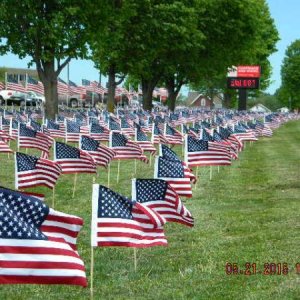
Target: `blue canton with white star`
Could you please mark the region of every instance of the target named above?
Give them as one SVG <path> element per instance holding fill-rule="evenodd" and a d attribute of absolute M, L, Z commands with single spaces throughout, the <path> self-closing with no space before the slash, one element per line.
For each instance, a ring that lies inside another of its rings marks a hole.
<path fill-rule="evenodd" d="M 48 120 L 47 123 L 47 127 L 48 129 L 52 129 L 59 130 L 59 124 L 57 124 L 53 121 L 52 120 Z"/>
<path fill-rule="evenodd" d="M 36 137 L 36 133 L 38 133 L 34 130 L 29 128 L 24 124 L 20 124 L 20 128 L 19 135 L 21 136 L 32 137 Z"/>
<path fill-rule="evenodd" d="M 190 136 L 188 136 L 188 152 L 209 151 L 208 150 L 208 141 L 198 140 Z"/>
<path fill-rule="evenodd" d="M 36 168 L 36 164 L 38 160 L 38 157 L 33 156 L 18 152 L 16 152 L 16 157 L 17 171 L 20 172 L 26 171 L 33 170 Z"/>
<path fill-rule="evenodd" d="M 80 133 L 80 124 L 79 124 L 75 122 L 67 121 L 67 127 L 66 129 L 68 133 Z"/>
<path fill-rule="evenodd" d="M 0 187 L 0 238 L 7 239 L 20 239 L 43 240 L 47 240 L 47 238 L 39 229 L 49 213 L 49 208 L 40 200 L 30 196 L 25 195 L 21 193 Z"/>
<path fill-rule="evenodd" d="M 104 133 L 104 127 L 96 123 L 92 123 L 91 126 L 91 133 Z"/>
<path fill-rule="evenodd" d="M 158 179 L 137 179 L 136 182 L 136 198 L 138 202 L 142 203 L 150 201 L 159 200 L 164 200 L 167 188 L 168 183 L 164 180 Z"/>
<path fill-rule="evenodd" d="M 127 138 L 122 134 L 114 132 L 112 134 L 112 147 L 119 147 L 126 146 L 127 142 Z"/>
<path fill-rule="evenodd" d="M 63 143 L 57 142 L 56 143 L 56 155 L 57 159 L 73 158 L 75 159 L 80 158 L 80 153 L 79 149 L 76 148 Z"/>
<path fill-rule="evenodd" d="M 116 218 L 129 219 L 133 219 L 132 213 L 132 209 L 133 203 L 128 198 L 121 195 L 111 190 L 104 186 L 99 186 L 98 209 L 98 218 Z"/>
<path fill-rule="evenodd" d="M 81 139 L 81 148 L 82 150 L 91 151 L 96 151 L 98 148 L 100 143 L 97 141 L 93 139 L 86 136 L 82 136 Z"/>
<path fill-rule="evenodd" d="M 167 146 L 163 144 L 161 144 L 161 149 L 162 155 L 165 159 L 174 160 L 180 161 L 180 160 L 174 151 Z"/>
<path fill-rule="evenodd" d="M 182 163 L 179 161 L 173 160 L 169 160 L 162 157 L 159 157 L 158 160 L 158 177 L 175 178 L 184 178 L 184 169 Z"/>

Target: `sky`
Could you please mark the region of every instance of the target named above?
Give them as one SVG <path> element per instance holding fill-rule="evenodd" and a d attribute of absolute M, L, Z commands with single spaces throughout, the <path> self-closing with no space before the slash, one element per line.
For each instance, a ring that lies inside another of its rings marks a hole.
<path fill-rule="evenodd" d="M 272 83 L 266 91 L 272 95 L 281 84 L 280 71 L 282 62 L 285 55 L 285 51 L 288 46 L 297 39 L 300 39 L 300 19 L 299 15 L 300 11 L 300 0 L 267 0 L 272 18 L 274 19 L 280 38 L 280 40 L 275 47 L 279 50 L 270 56 L 269 58 L 273 70 L 271 79 Z M 81 79 L 95 80 L 99 81 L 99 71 L 94 66 L 93 62 L 89 60 L 72 60 L 69 65 L 70 79 L 76 83 L 81 85 Z M 8 54 L 0 57 L 0 66 L 20 68 L 27 68 L 27 63 L 31 60 L 28 58 L 21 60 L 16 56 L 12 54 Z M 67 67 L 61 73 L 60 77 L 65 80 L 67 79 Z M 107 79 L 102 75 L 102 85 L 105 85 Z M 187 89 L 183 92 L 186 93 Z"/>

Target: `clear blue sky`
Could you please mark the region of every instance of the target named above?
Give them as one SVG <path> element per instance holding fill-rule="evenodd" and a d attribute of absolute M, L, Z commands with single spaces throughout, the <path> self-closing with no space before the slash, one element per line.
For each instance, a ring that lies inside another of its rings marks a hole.
<path fill-rule="evenodd" d="M 273 74 L 271 79 L 273 82 L 266 91 L 272 94 L 279 88 L 281 83 L 280 72 L 282 61 L 284 57 L 286 48 L 294 41 L 300 38 L 300 0 L 267 0 L 270 9 L 271 15 L 275 21 L 275 24 L 279 32 L 280 40 L 277 44 L 278 51 L 271 56 L 270 55 L 270 60 L 273 70 Z M 99 71 L 95 69 L 92 61 L 82 60 L 72 60 L 70 64 L 70 80 L 74 81 L 75 83 L 80 84 L 82 79 L 95 80 L 99 81 Z M 27 68 L 28 59 L 19 60 L 17 56 L 10 54 L 4 56 L 0 56 L 0 66 Z M 66 67 L 62 72 L 60 77 L 66 81 L 67 75 Z M 106 83 L 106 78 L 102 77 L 102 84 Z"/>

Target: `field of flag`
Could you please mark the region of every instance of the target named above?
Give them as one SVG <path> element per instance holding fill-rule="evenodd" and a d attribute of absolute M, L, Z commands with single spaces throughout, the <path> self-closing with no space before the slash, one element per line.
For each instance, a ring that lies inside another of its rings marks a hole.
<path fill-rule="evenodd" d="M 195 298 L 222 298 L 231 293 L 227 285 L 222 292 L 221 285 L 239 284 L 270 285 L 271 277 L 257 274 L 250 277 L 228 274 L 228 264 L 238 264 L 243 269 L 248 262 L 260 264 L 261 271 L 266 263 L 290 263 L 291 274 L 272 277 L 277 284 L 285 280 L 298 281 L 296 265 L 300 258 L 287 253 L 284 261 L 284 240 L 278 231 L 280 244 L 273 231 L 265 233 L 262 216 L 257 221 L 252 215 L 256 209 L 269 222 L 280 222 L 281 210 L 275 211 L 277 195 L 270 203 L 272 172 L 279 175 L 285 166 L 282 150 L 299 146 L 299 116 L 294 114 L 251 114 L 228 111 L 205 111 L 184 109 L 175 113 L 159 112 L 149 114 L 142 111 L 119 111 L 114 115 L 94 110 L 62 110 L 55 120 L 45 120 L 41 111 L 29 110 L 20 112 L 2 109 L 0 120 L 0 187 L 1 211 L 0 283 L 4 284 L 0 295 L 7 297 L 17 286 L 9 284 L 54 284 L 58 286 L 28 285 L 18 286 L 17 299 L 51 299 L 56 296 L 83 299 L 90 297 L 90 290 L 70 285 L 90 286 L 96 298 Z M 297 174 L 295 163 L 299 154 L 295 153 L 295 157 L 286 154 L 286 179 L 296 185 L 294 178 Z M 288 144 L 282 146 L 280 132 L 287 130 Z M 247 296 L 240 286 L 231 291 L 232 298 L 239 294 Z M 283 183 L 275 183 L 281 185 L 276 192 L 287 189 Z M 261 195 L 251 192 L 266 187 Z M 291 200 L 294 209 L 300 205 Z M 236 243 L 236 239 L 242 239 L 241 245 Z M 274 163 L 273 172 L 270 166 L 272 159 Z M 273 254 L 272 243 L 277 247 Z M 291 209 L 291 221 L 295 217 Z M 38 194 L 30 197 L 29 192 Z M 278 153 L 273 149 L 277 145 Z M 279 254 L 276 249 L 283 249 Z"/>

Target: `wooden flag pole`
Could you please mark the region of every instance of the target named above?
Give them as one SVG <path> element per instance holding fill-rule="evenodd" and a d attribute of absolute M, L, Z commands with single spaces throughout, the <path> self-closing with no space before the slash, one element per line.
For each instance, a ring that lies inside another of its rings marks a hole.
<path fill-rule="evenodd" d="M 119 183 L 119 179 L 120 167 L 120 160 L 118 160 L 118 168 L 117 179 L 117 183 Z"/>
<path fill-rule="evenodd" d="M 52 207 L 54 210 L 55 202 L 55 185 L 53 188 L 52 202 Z"/>
<path fill-rule="evenodd" d="M 110 185 L 110 163 L 108 166 L 108 171 L 107 184 L 108 189 Z"/>
<path fill-rule="evenodd" d="M 135 158 L 135 173 L 134 173 L 136 176 L 137 172 L 137 160 Z"/>
<path fill-rule="evenodd" d="M 149 164 L 151 168 L 152 158 L 152 154 L 150 153 Z"/>
<path fill-rule="evenodd" d="M 218 174 L 220 171 L 220 166 L 218 164 Z"/>
<path fill-rule="evenodd" d="M 196 171 L 196 178 L 195 187 L 195 191 L 197 188 L 198 178 L 198 174 L 199 166 L 197 166 Z"/>
<path fill-rule="evenodd" d="M 137 248 L 134 247 L 134 269 L 136 273 L 137 270 Z"/>
<path fill-rule="evenodd" d="M 210 180 L 212 180 L 212 166 L 210 166 Z"/>
<path fill-rule="evenodd" d="M 91 276 L 90 281 L 91 282 L 90 289 L 90 294 L 92 300 L 93 298 L 93 283 L 94 283 L 93 281 L 94 277 L 93 279 L 94 275 L 94 254 L 93 245 L 91 248 L 91 265 L 90 278 Z"/>
<path fill-rule="evenodd" d="M 72 198 L 74 198 L 76 186 L 77 180 L 77 173 L 75 173 L 74 181 L 73 192 Z"/>

